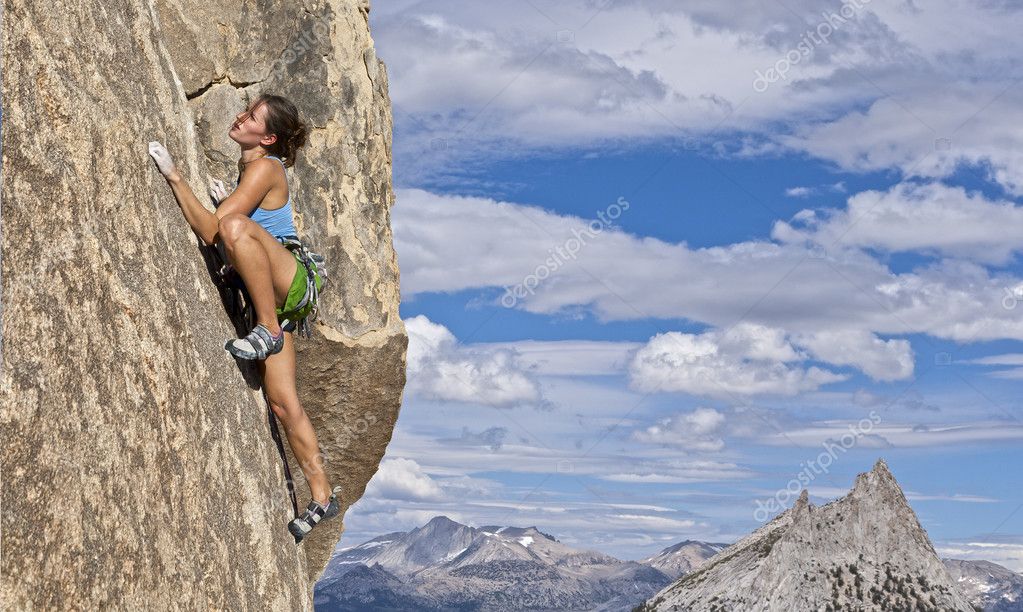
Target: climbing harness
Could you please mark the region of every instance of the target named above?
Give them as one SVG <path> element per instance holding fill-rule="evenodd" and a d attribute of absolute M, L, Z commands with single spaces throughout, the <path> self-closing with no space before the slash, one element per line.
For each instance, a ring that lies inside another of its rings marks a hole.
<path fill-rule="evenodd" d="M 304 267 L 306 272 L 305 291 L 299 303 L 290 310 L 279 314 L 288 321 L 281 327 L 287 331 L 294 331 L 307 338 L 311 337 L 311 322 L 315 320 L 318 314 L 318 296 L 327 286 L 328 278 L 325 266 L 325 258 L 320 254 L 313 251 L 303 244 L 297 236 L 275 236 L 275 239 L 293 253 Z M 231 264 L 225 263 L 220 267 L 219 275 L 227 283 L 244 288 L 244 284 Z M 316 285 L 319 278 L 319 287 Z"/>
<path fill-rule="evenodd" d="M 318 302 L 319 292 L 325 288 L 328 280 L 325 264 L 325 258 L 320 254 L 313 251 L 303 244 L 297 236 L 276 236 L 277 240 L 297 257 L 306 270 L 306 290 L 299 304 L 291 311 L 283 314 L 291 321 L 295 321 L 298 333 L 310 338 L 310 322 L 315 320 L 318 314 Z M 316 282 L 317 277 L 321 280 L 318 288 Z"/>

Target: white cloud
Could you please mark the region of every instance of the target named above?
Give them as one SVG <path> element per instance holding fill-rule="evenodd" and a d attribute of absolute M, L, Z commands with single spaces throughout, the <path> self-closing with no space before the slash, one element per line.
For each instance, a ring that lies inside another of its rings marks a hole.
<path fill-rule="evenodd" d="M 966 503 L 995 503 L 1000 501 L 1000 500 L 983 496 L 956 493 L 950 494 L 923 494 L 910 491 L 906 491 L 905 494 L 908 500 L 913 501 L 946 501 Z"/>
<path fill-rule="evenodd" d="M 844 210 L 801 211 L 790 223 L 778 221 L 772 231 L 772 238 L 787 243 L 814 242 L 826 248 L 867 247 L 893 252 L 920 251 L 943 256 L 960 257 L 990 264 L 1004 264 L 1010 262 L 1014 254 L 1023 250 L 1023 208 L 1008 201 L 990 201 L 979 193 L 968 193 L 961 187 L 952 187 L 937 183 L 900 183 L 885 191 L 864 191 L 850 197 Z"/>
<path fill-rule="evenodd" d="M 785 338 L 783 331 L 755 324 L 741 323 L 724 332 L 713 330 L 699 334 L 672 332 L 657 335 L 638 351 L 630 367 L 630 382 L 634 388 L 644 392 L 677 391 L 714 397 L 748 396 L 762 394 L 795 395 L 801 392 L 815 389 L 824 384 L 843 380 L 849 377 L 813 366 L 806 368 L 788 364 L 804 359 Z"/>
<path fill-rule="evenodd" d="M 848 365 L 856 367 L 875 380 L 884 381 L 902 380 L 912 376 L 914 369 L 914 359 L 910 341 L 902 339 L 882 340 L 870 332 L 861 330 L 833 330 L 821 331 L 810 334 L 794 334 L 792 342 L 808 349 L 816 359 L 835 365 Z"/>
<path fill-rule="evenodd" d="M 905 177 L 948 177 L 962 164 L 976 165 L 989 180 L 997 181 L 1017 196 L 1023 193 L 1023 155 L 1020 151 L 1023 135 L 1005 128 L 1023 121 L 1023 114 L 1020 110 L 1023 94 L 1006 88 L 1007 83 L 998 77 L 990 82 L 968 83 L 940 83 L 940 103 L 935 103 L 936 89 L 922 86 L 898 98 L 886 96 L 876 101 L 865 111 L 853 111 L 833 120 L 801 125 L 790 135 L 779 136 L 778 141 L 787 146 L 836 163 L 845 170 L 858 172 L 898 168 Z"/>
<path fill-rule="evenodd" d="M 904 493 L 907 499 L 912 502 L 925 501 L 942 501 L 962 503 L 996 503 L 1000 500 L 983 496 L 957 493 L 949 494 L 924 494 L 906 490 Z M 849 490 L 845 488 L 821 486 L 811 486 L 807 488 L 811 496 L 820 498 L 827 501 L 842 497 L 848 494 Z"/>
<path fill-rule="evenodd" d="M 629 470 L 609 473 L 599 476 L 602 480 L 636 484 L 678 484 L 710 481 L 744 479 L 755 475 L 752 471 L 735 463 L 709 460 L 682 460 L 673 458 L 656 461 L 640 461 L 628 466 Z"/>
<path fill-rule="evenodd" d="M 648 515 L 626 514 L 615 514 L 610 516 L 610 518 L 620 520 L 627 523 L 634 528 L 639 529 L 655 531 L 687 530 L 697 525 L 696 521 L 687 519 L 680 520 L 667 517 Z"/>
<path fill-rule="evenodd" d="M 963 360 L 962 363 L 968 363 L 984 365 L 1016 365 L 1023 366 L 1023 353 L 1011 353 L 1009 354 L 1002 354 L 994 355 L 968 360 Z"/>
<path fill-rule="evenodd" d="M 872 426 L 868 431 L 873 441 L 866 440 L 871 447 L 878 446 L 875 442 L 881 441 L 883 446 L 900 447 L 949 447 L 1023 440 L 1023 425 L 1018 421 L 977 421 L 979 422 L 945 424 L 881 423 Z M 803 427 L 794 427 L 783 432 L 766 432 L 758 442 L 780 446 L 796 445 L 819 448 L 826 440 L 836 440 L 850 433 L 851 423 L 837 422 L 819 422 Z M 863 436 L 857 440 L 857 445 L 867 437 Z"/>
<path fill-rule="evenodd" d="M 409 337 L 407 356 L 408 389 L 410 393 L 428 399 L 456 401 L 502 407 L 524 404 L 545 405 L 539 384 L 517 364 L 515 353 L 506 349 L 477 350 L 469 346 L 461 345 L 446 327 L 431 321 L 423 314 L 404 320 Z"/>
<path fill-rule="evenodd" d="M 642 346 L 642 343 L 586 340 L 541 341 L 532 340 L 525 340 L 516 342 L 496 343 L 477 343 L 476 346 L 482 349 L 507 349 L 515 352 L 522 366 L 544 376 L 583 376 L 616 375 L 624 373 L 633 352 Z"/>
<path fill-rule="evenodd" d="M 995 366 L 1002 365 L 1019 366 L 1023 366 L 1023 354 L 1000 354 L 969 360 L 963 360 L 962 363 Z M 1014 380 L 1023 379 L 1023 367 L 1012 367 L 986 372 L 986 376 L 994 378 Z"/>
<path fill-rule="evenodd" d="M 840 181 L 833 184 L 813 187 L 803 186 L 799 186 L 788 188 L 784 192 L 786 196 L 797 198 L 805 198 L 823 193 L 844 193 L 846 190 L 844 182 Z"/>
<path fill-rule="evenodd" d="M 807 33 L 830 21 L 822 14 L 839 12 L 839 4 L 827 8 L 810 0 L 792 0 L 783 7 L 746 0 L 736 3 L 642 1 L 537 3 L 500 5 L 458 0 L 444 3 L 404 2 L 373 12 L 374 36 L 381 57 L 387 61 L 399 133 L 396 154 L 406 179 L 456 179 L 451 168 L 474 164 L 484 151 L 512 155 L 538 148 L 592 146 L 616 139 L 616 147 L 649 140 L 696 135 L 752 135 L 760 140 L 763 152 L 785 146 L 833 161 L 850 170 L 898 169 L 921 176 L 947 176 L 960 161 L 991 164 L 992 176 L 1018 193 L 1023 189 L 1023 133 L 1005 127 L 1020 124 L 1023 93 L 1014 89 L 1023 42 L 1013 34 L 1023 28 L 1023 11 L 1007 3 L 936 0 L 926 3 L 862 3 L 854 18 L 843 23 L 763 93 L 754 92 L 755 73 L 774 67 L 807 40 Z M 678 58 L 714 58 L 710 61 L 682 61 Z M 934 143 L 950 138 L 950 146 Z"/>
<path fill-rule="evenodd" d="M 378 470 L 367 486 L 366 496 L 385 499 L 409 501 L 441 501 L 446 499 L 442 489 L 429 475 L 423 472 L 419 464 L 415 461 L 403 458 L 392 458 L 382 462 Z"/>
<path fill-rule="evenodd" d="M 1023 379 L 1023 368 L 1013 368 L 1011 369 L 1001 370 L 993 372 L 987 374 L 989 377 L 1013 380 Z"/>
<path fill-rule="evenodd" d="M 1023 295 L 1023 280 L 1005 273 L 992 273 L 972 261 L 945 259 L 897 274 L 864 251 L 848 250 L 821 255 L 795 244 L 752 241 L 702 248 L 624 233 L 613 226 L 584 239 L 574 258 L 566 258 L 514 306 L 532 313 L 554 315 L 588 310 L 601 320 L 684 319 L 721 327 L 743 320 L 803 334 L 835 330 L 860 330 L 880 334 L 924 333 L 961 342 L 1023 337 L 1023 321 L 1014 309 L 1006 306 L 1006 296 Z M 438 195 L 420 190 L 399 190 L 393 217 L 396 248 L 402 267 L 402 296 L 425 292 L 450 292 L 474 288 L 489 289 L 491 302 L 498 307 L 507 287 L 513 287 L 538 270 L 576 232 L 585 232 L 590 220 L 550 212 L 540 208 L 482 198 Z"/>
<path fill-rule="evenodd" d="M 711 408 L 701 407 L 689 413 L 683 413 L 664 419 L 660 422 L 645 429 L 634 431 L 632 436 L 634 440 L 645 443 L 675 446 L 685 452 L 710 452 L 722 450 L 725 444 L 720 434 L 726 419 L 725 415 Z"/>

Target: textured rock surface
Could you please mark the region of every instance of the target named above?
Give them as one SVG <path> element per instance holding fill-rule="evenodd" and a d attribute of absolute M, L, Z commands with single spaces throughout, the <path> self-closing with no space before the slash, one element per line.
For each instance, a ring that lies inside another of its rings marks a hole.
<path fill-rule="evenodd" d="M 859 475 L 849 495 L 818 508 L 809 504 L 805 490 L 794 507 L 712 558 L 700 568 L 668 586 L 638 609 L 645 612 L 682 610 L 759 611 L 784 612 L 830 610 L 938 610 L 972 612 L 972 606 L 953 582 L 885 463 L 880 459 L 871 471 Z"/>
<path fill-rule="evenodd" d="M 341 519 L 325 524 L 297 548 L 286 528 L 291 506 L 253 371 L 223 352 L 222 341 L 236 334 L 193 234 L 145 150 L 148 140 L 163 140 L 198 196 L 204 194 L 208 175 L 233 180 L 238 150 L 224 135 L 231 119 L 252 96 L 267 90 L 292 98 L 314 129 L 305 155 L 289 173 L 300 231 L 328 260 L 332 277 L 312 339 L 298 338 L 299 394 L 320 436 L 326 469 L 333 482 L 344 485 L 344 510 L 360 497 L 389 441 L 404 387 L 405 330 L 398 316 L 398 273 L 389 226 L 391 125 L 385 67 L 375 58 L 367 23 L 368 2 L 197 0 L 5 0 L 3 8 L 2 255 L 2 346 L 0 471 L 3 475 L 0 603 L 4 609 L 49 608 L 312 609 L 311 590 L 343 528 Z M 300 504 L 310 497 L 296 464 Z"/>

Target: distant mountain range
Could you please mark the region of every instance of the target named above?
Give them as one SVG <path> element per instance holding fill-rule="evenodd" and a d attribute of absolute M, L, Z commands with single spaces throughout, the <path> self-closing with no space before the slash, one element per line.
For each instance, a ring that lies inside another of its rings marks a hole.
<path fill-rule="evenodd" d="M 1023 576 L 1004 567 L 988 561 L 970 561 L 945 559 L 944 564 L 951 577 L 975 607 L 987 612 L 1023 612 Z"/>
<path fill-rule="evenodd" d="M 658 569 L 674 580 L 694 570 L 706 561 L 729 546 L 729 544 L 721 543 L 710 543 L 690 540 L 686 540 L 661 550 L 658 554 L 643 559 L 638 562 Z"/>
<path fill-rule="evenodd" d="M 777 602 L 771 610 L 819 609 L 805 606 L 805 602 L 826 600 L 835 609 L 849 609 L 861 591 L 865 609 L 900 609 L 919 600 L 926 609 L 1004 612 L 1023 611 L 1023 576 L 987 561 L 939 560 L 883 461 L 868 474 L 861 474 L 849 496 L 818 508 L 809 505 L 805 496 L 792 508 L 735 545 L 685 540 L 640 561 L 624 561 L 596 551 L 569 547 L 535 527 L 467 526 L 440 515 L 412 531 L 389 533 L 335 553 L 315 589 L 316 612 L 430 612 L 539 610 L 621 612 L 635 610 L 730 610 L 752 609 L 753 602 Z"/>
<path fill-rule="evenodd" d="M 335 554 L 316 587 L 315 604 L 318 612 L 348 611 L 418 611 L 429 612 L 472 610 L 578 610 L 627 611 L 673 580 L 673 576 L 649 565 L 617 559 L 599 552 L 568 547 L 535 527 L 466 526 L 439 515 L 420 528 L 387 534 Z M 679 553 L 684 559 L 674 562 L 667 553 L 660 561 L 667 569 L 687 565 L 693 554 L 686 549 Z"/>

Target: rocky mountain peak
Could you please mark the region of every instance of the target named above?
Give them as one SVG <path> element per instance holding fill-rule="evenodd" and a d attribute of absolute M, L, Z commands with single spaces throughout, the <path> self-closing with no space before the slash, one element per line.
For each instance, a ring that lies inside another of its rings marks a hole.
<path fill-rule="evenodd" d="M 665 588 L 638 610 L 776 610 L 917 609 L 936 609 L 972 612 L 973 608 L 951 579 L 885 462 L 880 459 L 869 472 L 858 475 L 850 494 L 818 508 L 811 504 L 805 489 L 792 508 L 708 560 L 703 566 Z"/>
<path fill-rule="evenodd" d="M 859 474 L 856 478 L 851 493 L 854 496 L 880 495 L 893 497 L 892 502 L 907 503 L 900 487 L 891 472 L 886 462 L 882 459 L 878 459 L 870 471 Z"/>
<path fill-rule="evenodd" d="M 443 515 L 439 515 L 434 517 L 418 530 L 426 532 L 438 532 L 451 531 L 465 526 Z"/>

